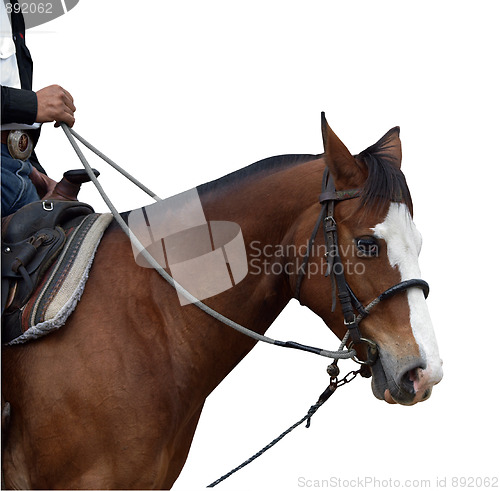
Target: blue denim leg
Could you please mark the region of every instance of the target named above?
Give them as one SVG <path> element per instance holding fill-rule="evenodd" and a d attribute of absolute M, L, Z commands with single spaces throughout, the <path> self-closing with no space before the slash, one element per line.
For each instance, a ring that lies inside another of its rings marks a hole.
<path fill-rule="evenodd" d="M 23 161 L 13 158 L 8 151 L 7 145 L 2 143 L 1 147 L 1 216 L 3 217 L 13 213 L 23 206 L 39 199 L 36 189 L 29 177 L 33 169 L 30 161 Z"/>

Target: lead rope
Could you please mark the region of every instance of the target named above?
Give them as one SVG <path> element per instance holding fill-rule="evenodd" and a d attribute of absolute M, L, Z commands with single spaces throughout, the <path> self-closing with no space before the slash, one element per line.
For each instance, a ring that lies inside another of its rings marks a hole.
<path fill-rule="evenodd" d="M 156 200 L 161 200 L 158 196 L 138 181 L 98 150 L 65 124 L 61 123 L 62 128 L 90 178 L 113 215 L 114 218 L 123 231 L 131 241 L 133 245 L 147 261 L 160 275 L 164 279 L 182 295 L 200 309 L 220 322 L 256 340 L 282 347 L 290 348 L 308 352 L 336 360 L 353 358 L 356 354 L 355 349 L 342 349 L 338 351 L 331 351 L 305 345 L 291 341 L 280 341 L 257 333 L 235 322 L 209 307 L 198 299 L 185 289 L 168 274 L 146 249 L 125 222 L 96 178 L 90 166 L 74 138 L 78 138 L 84 145 Z"/>
<path fill-rule="evenodd" d="M 246 466 L 251 463 L 275 445 L 296 428 L 306 421 L 306 428 L 310 428 L 311 418 L 339 387 L 348 383 L 355 379 L 359 373 L 363 376 L 364 366 L 357 370 L 349 372 L 344 378 L 339 381 L 337 377 L 331 379 L 331 383 L 330 384 L 319 397 L 316 403 L 310 407 L 307 413 L 301 419 L 291 426 L 258 452 L 238 466 L 229 472 L 207 486 L 208 488 L 212 488 Z M 347 337 L 349 333 L 345 336 Z"/>

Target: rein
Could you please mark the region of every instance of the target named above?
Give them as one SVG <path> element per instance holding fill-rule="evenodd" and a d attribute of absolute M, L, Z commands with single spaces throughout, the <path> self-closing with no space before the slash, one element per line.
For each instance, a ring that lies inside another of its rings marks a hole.
<path fill-rule="evenodd" d="M 255 332 L 235 322 L 209 307 L 198 299 L 185 289 L 169 275 L 146 249 L 130 229 L 117 210 L 98 181 L 75 139 L 76 138 L 89 149 L 147 193 L 157 201 L 162 201 L 158 196 L 134 178 L 64 123 L 60 123 L 62 128 L 90 178 L 113 215 L 115 220 L 135 247 L 149 264 L 153 268 L 174 288 L 200 309 L 217 320 L 241 333 L 259 341 L 282 347 L 295 349 L 312 353 L 336 360 L 353 358 L 357 355 L 354 349 L 344 349 L 347 338 L 342 341 L 339 350 L 332 351 L 306 345 L 292 341 L 282 341 L 273 339 Z"/>

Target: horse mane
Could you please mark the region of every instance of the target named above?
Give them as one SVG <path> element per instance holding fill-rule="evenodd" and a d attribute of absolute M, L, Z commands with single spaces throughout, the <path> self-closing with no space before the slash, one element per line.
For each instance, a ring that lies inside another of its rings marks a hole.
<path fill-rule="evenodd" d="M 410 192 L 404 175 L 400 169 L 399 164 L 390 150 L 389 140 L 394 132 L 400 133 L 397 126 L 391 130 L 377 142 L 354 157 L 366 164 L 368 171 L 368 176 L 363 188 L 360 203 L 362 207 L 380 210 L 390 201 L 401 202 L 407 205 L 411 213 L 413 209 Z M 284 154 L 263 159 L 208 183 L 199 185 L 197 189 L 200 195 L 220 189 L 226 186 L 236 185 L 246 179 L 259 176 L 263 174 L 268 175 L 278 171 L 320 158 L 323 155 L 305 154 Z"/>
<path fill-rule="evenodd" d="M 222 186 L 227 186 L 236 184 L 247 178 L 256 177 L 263 173 L 270 174 L 281 170 L 288 167 L 292 167 L 321 157 L 321 155 L 303 154 L 285 154 L 266 158 L 242 168 L 213 181 L 198 186 L 197 189 L 200 195 L 209 192 L 216 190 Z"/>
<path fill-rule="evenodd" d="M 368 170 L 368 177 L 365 183 L 361 197 L 361 202 L 362 206 L 371 208 L 380 209 L 385 206 L 388 202 L 400 202 L 407 205 L 411 213 L 413 209 L 411 195 L 405 177 L 400 168 L 400 164 L 389 150 L 388 141 L 393 132 L 399 132 L 399 128 L 397 127 L 390 131 L 376 143 L 355 156 L 365 164 Z"/>

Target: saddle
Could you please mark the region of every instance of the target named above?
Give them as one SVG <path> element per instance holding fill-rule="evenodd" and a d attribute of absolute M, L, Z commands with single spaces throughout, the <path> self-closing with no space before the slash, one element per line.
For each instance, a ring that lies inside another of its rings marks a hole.
<path fill-rule="evenodd" d="M 90 180 L 84 170 L 66 172 L 63 179 L 56 187 L 49 198 L 28 204 L 13 214 L 2 219 L 2 238 L 1 261 L 2 288 L 1 297 L 2 321 L 18 316 L 30 298 L 43 276 L 54 262 L 65 245 L 67 236 L 66 231 L 77 226 L 84 217 L 95 212 L 90 205 L 76 201 L 78 192 L 81 184 Z M 6 332 L 2 332 L 2 340 L 9 336 Z M 2 322 L 4 326 L 10 322 Z"/>

